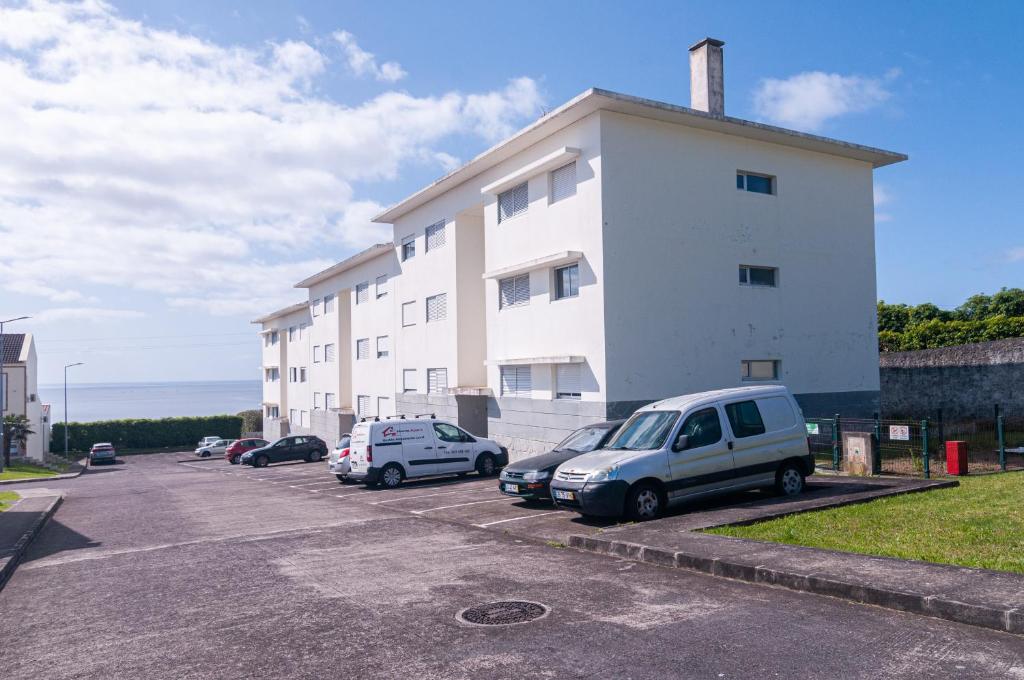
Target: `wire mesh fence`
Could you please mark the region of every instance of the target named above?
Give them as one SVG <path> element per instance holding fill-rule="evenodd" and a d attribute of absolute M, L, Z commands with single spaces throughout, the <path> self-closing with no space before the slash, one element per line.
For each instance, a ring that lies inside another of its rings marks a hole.
<path fill-rule="evenodd" d="M 994 472 L 1005 470 L 1024 470 L 1024 417 L 996 416 L 992 418 L 967 421 L 946 422 L 941 419 L 868 419 L 844 418 L 840 415 L 833 418 L 812 418 L 807 420 L 809 445 L 818 466 L 838 470 L 843 469 L 844 455 L 844 434 L 856 433 L 866 435 L 877 443 L 878 455 L 872 466 L 875 473 L 918 476 L 947 476 L 946 441 L 960 441 L 966 443 L 968 471 L 977 473 Z"/>

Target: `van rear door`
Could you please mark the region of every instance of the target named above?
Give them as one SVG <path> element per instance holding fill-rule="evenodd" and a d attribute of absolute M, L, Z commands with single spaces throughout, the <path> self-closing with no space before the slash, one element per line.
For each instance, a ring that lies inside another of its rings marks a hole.
<path fill-rule="evenodd" d="M 735 438 L 733 456 L 736 469 L 735 485 L 773 484 L 779 462 L 791 455 L 794 443 L 799 445 L 806 436 L 799 424 L 790 399 L 783 395 L 778 395 L 728 403 L 724 406 L 729 424 Z"/>
<path fill-rule="evenodd" d="M 364 474 L 374 464 L 368 460 L 367 449 L 370 439 L 371 423 L 357 423 L 352 430 L 350 444 L 350 463 L 352 471 L 358 474 Z"/>

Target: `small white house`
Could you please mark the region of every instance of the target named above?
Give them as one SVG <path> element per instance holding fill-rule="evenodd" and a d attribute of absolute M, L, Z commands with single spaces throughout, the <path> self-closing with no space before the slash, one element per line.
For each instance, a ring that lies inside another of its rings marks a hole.
<path fill-rule="evenodd" d="M 37 357 L 32 333 L 19 334 L 4 334 L 0 336 L 3 359 L 3 370 L 0 376 L 0 412 L 3 416 L 12 415 L 22 415 L 28 418 L 33 433 L 24 444 L 14 443 L 13 455 L 27 457 L 38 462 L 43 462 L 49 450 L 50 433 L 49 406 L 41 403 L 38 393 L 37 377 L 38 373 Z"/>

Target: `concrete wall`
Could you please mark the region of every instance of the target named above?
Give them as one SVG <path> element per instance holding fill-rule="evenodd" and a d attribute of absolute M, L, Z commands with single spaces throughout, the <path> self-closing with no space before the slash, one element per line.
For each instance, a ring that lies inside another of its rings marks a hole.
<path fill-rule="evenodd" d="M 781 361 L 780 381 L 804 396 L 808 409 L 827 413 L 840 404 L 870 411 L 879 390 L 872 185 L 872 168 L 866 163 L 610 112 L 601 112 L 601 126 L 607 373 L 608 401 L 639 401 L 742 384 L 739 362 L 745 359 L 773 359 Z M 765 288 L 739 285 L 738 271 L 740 264 L 778 268 L 777 287 Z M 737 170 L 775 176 L 775 195 L 759 194 L 736 189 Z"/>
<path fill-rule="evenodd" d="M 571 432 L 579 427 L 606 420 L 607 405 L 603 402 L 587 401 L 549 400 L 503 397 L 489 398 L 487 404 L 488 428 L 489 436 L 500 444 L 507 447 L 510 453 L 510 459 L 515 460 L 546 452 Z"/>
<path fill-rule="evenodd" d="M 482 437 L 488 437 L 487 400 L 485 396 L 471 395 L 436 394 L 400 393 L 395 395 L 398 412 L 411 419 L 420 414 L 434 414 L 438 419 L 447 420 L 458 425 L 470 433 Z"/>
<path fill-rule="evenodd" d="M 999 404 L 1007 416 L 1024 417 L 1024 338 L 910 352 L 886 353 L 881 354 L 881 407 L 885 417 L 904 416 L 918 418 L 935 417 L 940 408 L 946 421 L 993 417 L 994 405 Z"/>

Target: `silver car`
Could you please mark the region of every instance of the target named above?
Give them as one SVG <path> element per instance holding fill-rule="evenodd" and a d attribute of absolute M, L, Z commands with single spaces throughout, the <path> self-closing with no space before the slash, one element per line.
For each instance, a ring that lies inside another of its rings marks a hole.
<path fill-rule="evenodd" d="M 237 440 L 231 439 L 218 439 L 207 445 L 202 445 L 195 450 L 195 455 L 205 458 L 210 457 L 213 455 L 223 456 L 227 447 Z"/>
<path fill-rule="evenodd" d="M 328 468 L 330 472 L 336 476 L 339 481 L 344 483 L 351 470 L 350 459 L 350 447 L 351 435 L 347 433 L 342 435 L 328 459 Z"/>

